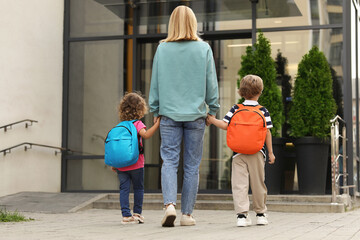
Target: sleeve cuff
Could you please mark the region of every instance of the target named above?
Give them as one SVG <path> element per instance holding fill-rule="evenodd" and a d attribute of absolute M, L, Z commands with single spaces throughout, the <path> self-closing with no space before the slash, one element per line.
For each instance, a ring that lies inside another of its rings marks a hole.
<path fill-rule="evenodd" d="M 215 116 L 217 112 L 218 111 L 209 110 L 208 114 L 213 115 Z"/>

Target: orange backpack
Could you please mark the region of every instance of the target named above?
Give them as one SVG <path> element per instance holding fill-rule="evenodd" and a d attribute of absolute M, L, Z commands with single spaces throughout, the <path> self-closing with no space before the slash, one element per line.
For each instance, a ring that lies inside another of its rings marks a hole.
<path fill-rule="evenodd" d="M 229 122 L 227 130 L 227 144 L 230 149 L 237 153 L 248 154 L 254 154 L 261 150 L 264 144 L 267 131 L 266 122 L 264 115 L 260 109 L 262 107 L 261 105 L 253 106 L 245 106 L 242 104 L 238 104 L 239 108 L 235 112 Z"/>

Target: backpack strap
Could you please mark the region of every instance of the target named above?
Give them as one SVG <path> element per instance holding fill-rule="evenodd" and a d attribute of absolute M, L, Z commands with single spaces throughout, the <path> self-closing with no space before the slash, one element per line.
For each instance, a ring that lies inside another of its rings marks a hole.
<path fill-rule="evenodd" d="M 137 136 L 138 140 L 139 152 L 139 154 L 144 154 L 144 146 L 142 144 L 142 138 L 139 134 L 138 132 Z M 137 120 L 138 119 L 130 121 L 134 124 L 136 122 L 141 120 Z"/>
<path fill-rule="evenodd" d="M 251 106 L 247 106 L 243 104 L 238 104 L 236 105 L 240 108 L 237 109 L 237 111 L 241 109 L 247 108 L 251 108 L 251 107 L 261 111 L 260 109 L 264 107 L 263 106 L 258 104 L 259 105 L 254 106 L 250 105 Z"/>

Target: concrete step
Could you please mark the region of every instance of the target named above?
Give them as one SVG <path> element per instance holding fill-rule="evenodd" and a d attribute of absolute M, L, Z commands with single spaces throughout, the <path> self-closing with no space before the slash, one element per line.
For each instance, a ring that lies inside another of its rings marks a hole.
<path fill-rule="evenodd" d="M 268 195 L 267 197 L 267 201 L 276 201 L 297 202 L 312 202 L 331 203 L 331 196 L 329 195 Z M 214 200 L 233 201 L 232 195 L 230 194 L 198 194 L 197 196 L 197 200 Z M 162 194 L 160 193 L 148 193 L 144 194 L 144 201 L 146 200 L 155 199 L 162 200 Z M 108 194 L 108 199 L 117 200 L 119 200 L 119 194 L 113 193 L 115 194 Z M 177 200 L 181 201 L 181 194 L 177 194 Z M 133 199 L 133 194 L 130 194 L 130 199 Z M 252 199 L 252 195 L 250 193 L 249 197 L 251 201 Z"/>
<path fill-rule="evenodd" d="M 267 199 L 267 207 L 269 211 L 285 212 L 318 213 L 337 213 L 345 211 L 345 204 L 341 203 L 337 203 L 335 204 L 331 203 L 331 196 L 315 196 L 293 195 L 269 195 Z M 195 205 L 195 209 L 202 210 L 233 210 L 234 208 L 231 194 L 198 194 L 197 200 Z M 108 194 L 92 203 L 92 208 L 107 209 L 120 209 L 119 194 Z M 162 194 L 145 194 L 144 197 L 143 210 L 161 210 L 163 206 Z M 177 209 L 181 209 L 181 198 L 179 193 L 177 203 Z M 130 208 L 132 208 L 133 193 L 130 196 Z M 249 209 L 253 209 L 251 205 Z"/>

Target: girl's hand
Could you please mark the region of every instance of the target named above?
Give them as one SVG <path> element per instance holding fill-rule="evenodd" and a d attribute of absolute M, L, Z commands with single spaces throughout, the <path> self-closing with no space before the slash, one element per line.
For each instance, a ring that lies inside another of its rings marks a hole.
<path fill-rule="evenodd" d="M 157 124 L 157 121 L 160 125 L 160 117 L 154 117 L 154 120 L 153 118 L 154 125 Z"/>
<path fill-rule="evenodd" d="M 117 172 L 115 167 L 111 167 L 111 169 L 113 172 Z"/>

